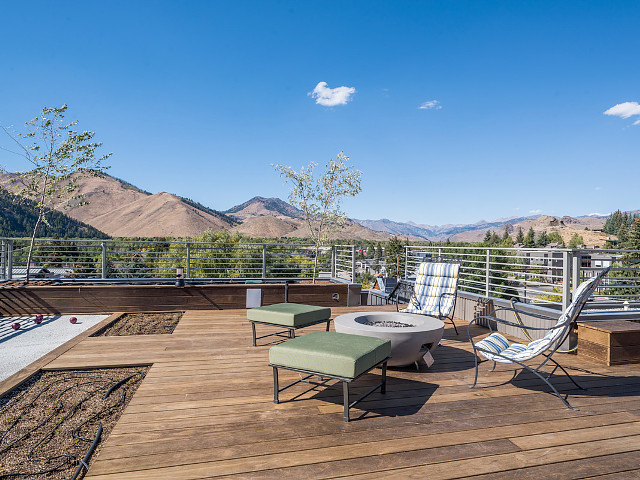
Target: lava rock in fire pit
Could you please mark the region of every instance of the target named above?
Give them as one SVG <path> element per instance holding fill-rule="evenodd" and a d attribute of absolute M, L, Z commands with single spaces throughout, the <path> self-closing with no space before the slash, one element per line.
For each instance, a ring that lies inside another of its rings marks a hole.
<path fill-rule="evenodd" d="M 404 323 L 395 321 L 388 320 L 382 321 L 371 321 L 367 320 L 362 322 L 363 325 L 386 328 L 403 328 L 414 327 L 414 325 Z"/>

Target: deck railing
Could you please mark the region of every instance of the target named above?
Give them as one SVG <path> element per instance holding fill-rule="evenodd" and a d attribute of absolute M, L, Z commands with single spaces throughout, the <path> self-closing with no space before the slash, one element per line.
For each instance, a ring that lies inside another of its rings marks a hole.
<path fill-rule="evenodd" d="M 600 304 L 616 308 L 640 308 L 640 250 L 600 249 L 518 248 L 459 247 L 439 246 L 413 246 L 405 247 L 404 263 L 404 277 L 410 279 L 414 276 L 419 264 L 424 261 L 455 263 L 461 264 L 458 290 L 487 297 L 510 299 L 515 298 L 521 301 L 565 308 L 570 304 L 573 292 L 581 282 L 607 267 L 613 267 L 596 292 Z"/>
<path fill-rule="evenodd" d="M 185 241 L 54 239 L 37 239 L 31 263 L 30 279 L 47 278 L 68 281 L 116 281 L 139 282 L 175 279 L 177 268 L 183 268 L 185 278 L 193 280 L 270 280 L 309 279 L 313 277 L 315 249 L 313 245 L 303 244 L 263 243 L 208 243 Z M 319 249 L 316 277 L 351 283 L 355 277 L 355 247 L 351 245 L 335 245 Z M 30 239 L 21 238 L 0 238 L 0 280 L 24 279 Z"/>

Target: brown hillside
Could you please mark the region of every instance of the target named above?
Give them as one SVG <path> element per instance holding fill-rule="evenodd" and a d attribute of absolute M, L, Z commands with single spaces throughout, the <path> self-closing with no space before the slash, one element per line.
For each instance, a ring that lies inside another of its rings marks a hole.
<path fill-rule="evenodd" d="M 259 216 L 255 217 L 248 217 L 242 224 L 232 228 L 232 231 L 251 237 L 272 238 L 281 238 L 294 231 L 299 227 L 299 221 L 291 219 L 287 220 L 271 216 Z"/>
<path fill-rule="evenodd" d="M 393 235 L 385 232 L 377 232 L 364 227 L 358 223 L 350 222 L 341 230 L 336 233 L 333 237 L 340 239 L 366 240 L 377 241 L 387 241 L 394 236 Z M 300 226 L 294 231 L 286 235 L 286 237 L 293 238 L 306 238 L 310 237 L 309 231 L 307 225 L 301 222 Z M 397 236 L 402 239 L 408 238 L 409 240 L 424 241 L 423 238 L 412 236 L 404 236 Z"/>
<path fill-rule="evenodd" d="M 88 204 L 64 210 L 63 205 L 59 205 L 56 209 L 74 218 L 90 225 L 112 236 L 138 237 L 185 236 L 197 235 L 208 229 L 218 230 L 231 227 L 224 220 L 187 204 L 178 196 L 164 192 L 152 195 L 141 191 L 111 176 L 83 178 L 80 182 L 79 193 L 83 195 Z M 10 190 L 17 190 L 16 186 L 10 186 L 9 181 L 10 175 L 2 175 L 0 179 L 0 184 L 8 186 Z"/>
<path fill-rule="evenodd" d="M 612 236 L 603 232 L 594 230 L 599 230 L 604 226 L 605 219 L 592 217 L 575 218 L 566 216 L 559 218 L 551 216 L 541 216 L 534 220 L 529 220 L 516 223 L 509 230 L 513 239 L 521 227 L 525 235 L 530 228 L 533 228 L 534 232 L 538 234 L 545 230 L 548 234 L 554 232 L 559 233 L 567 245 L 574 234 L 582 236 L 584 241 L 587 246 L 603 246 L 607 238 Z M 482 241 L 486 232 L 481 230 L 475 230 L 461 233 L 452 236 L 450 241 L 478 242 Z M 504 229 L 500 229 L 497 234 L 503 235 Z M 584 229 L 589 227 L 589 231 Z"/>
<path fill-rule="evenodd" d="M 180 237 L 197 235 L 208 229 L 221 230 L 228 226 L 225 222 L 205 212 L 199 210 L 183 202 L 179 196 L 163 192 L 157 194 L 145 196 L 101 215 L 96 216 L 86 222 L 95 225 L 101 225 L 100 229 L 111 236 L 139 236 L 148 237 L 165 236 Z"/>

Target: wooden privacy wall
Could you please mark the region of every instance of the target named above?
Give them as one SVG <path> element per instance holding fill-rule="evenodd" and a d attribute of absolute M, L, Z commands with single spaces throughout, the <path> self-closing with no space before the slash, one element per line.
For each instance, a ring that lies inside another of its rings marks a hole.
<path fill-rule="evenodd" d="M 218 284 L 213 285 L 187 286 L 183 288 L 172 286 L 138 286 L 134 285 L 110 286 L 44 286 L 8 287 L 0 288 L 0 316 L 13 316 L 41 314 L 82 314 L 118 312 L 160 312 L 194 310 L 246 308 L 246 289 L 261 289 L 262 305 L 284 302 L 285 284 Z M 337 284 L 290 284 L 289 289 L 289 302 L 311 304 L 321 306 L 345 306 L 358 304 L 360 285 Z"/>

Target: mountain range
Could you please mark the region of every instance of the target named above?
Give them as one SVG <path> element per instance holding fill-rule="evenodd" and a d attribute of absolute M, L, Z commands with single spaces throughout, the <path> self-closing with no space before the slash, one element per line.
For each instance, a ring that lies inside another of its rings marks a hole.
<path fill-rule="evenodd" d="M 411 222 L 398 222 L 386 219 L 376 220 L 353 220 L 372 230 L 387 232 L 401 237 L 411 235 L 434 241 L 473 242 L 481 241 L 488 230 L 494 231 L 502 235 L 506 228 L 509 233 L 513 235 L 521 228 L 525 234 L 532 227 L 537 234 L 545 230 L 547 233 L 558 232 L 566 243 L 575 232 L 581 235 L 587 244 L 602 245 L 608 235 L 598 231 L 603 227 L 607 217 L 602 215 L 590 215 L 575 217 L 566 216 L 558 217 L 543 215 L 531 215 L 531 216 L 503 218 L 488 222 L 483 220 L 472 224 L 453 224 L 437 226 L 418 224 Z"/>
<path fill-rule="evenodd" d="M 216 210 L 189 199 L 165 192 L 153 194 L 115 177 L 106 175 L 81 179 L 79 192 L 88 204 L 64 210 L 62 205 L 55 206 L 57 210 L 112 237 L 184 237 L 198 235 L 207 229 L 237 232 L 250 237 L 265 238 L 307 238 L 309 234 L 302 211 L 278 198 L 266 198 L 258 196 L 225 211 Z M 338 236 L 343 239 L 385 241 L 393 236 L 412 241 L 439 241 L 444 240 L 473 242 L 482 240 L 487 230 L 495 231 L 502 235 L 505 229 L 514 236 L 520 227 L 525 232 L 532 227 L 536 233 L 544 231 L 550 233 L 556 230 L 567 243 L 574 233 L 580 233 L 588 245 L 602 245 L 608 236 L 600 231 L 605 221 L 605 216 L 556 217 L 539 215 L 476 222 L 472 224 L 452 224 L 438 226 L 396 221 L 387 219 L 373 220 L 351 219 Z M 11 181 L 15 174 L 2 174 L 0 178 L 0 186 L 15 193 L 16 188 Z"/>

